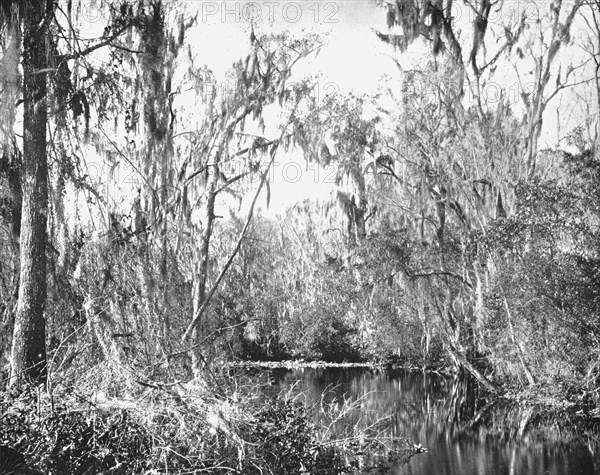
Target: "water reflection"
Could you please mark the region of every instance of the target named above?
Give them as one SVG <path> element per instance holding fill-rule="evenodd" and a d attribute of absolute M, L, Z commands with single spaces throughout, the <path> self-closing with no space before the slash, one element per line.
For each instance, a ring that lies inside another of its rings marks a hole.
<path fill-rule="evenodd" d="M 351 425 L 369 426 L 387 436 L 404 435 L 428 448 L 428 453 L 414 456 L 407 465 L 392 467 L 390 473 L 400 475 L 589 475 L 600 473 L 594 469 L 594 460 L 589 449 L 579 440 L 575 442 L 560 432 L 560 421 L 545 429 L 544 438 L 525 430 L 530 421 L 531 411 L 516 406 L 504 408 L 485 400 L 468 381 L 418 373 L 399 372 L 381 372 L 359 369 L 308 369 L 277 370 L 272 375 L 280 386 L 305 395 L 307 402 L 315 406 L 315 416 L 325 426 L 332 421 L 324 420 L 319 407 L 322 393 L 324 404 L 338 402 L 345 397 L 354 400 L 360 400 L 360 408 L 334 424 L 330 430 L 338 430 L 340 438 Z"/>

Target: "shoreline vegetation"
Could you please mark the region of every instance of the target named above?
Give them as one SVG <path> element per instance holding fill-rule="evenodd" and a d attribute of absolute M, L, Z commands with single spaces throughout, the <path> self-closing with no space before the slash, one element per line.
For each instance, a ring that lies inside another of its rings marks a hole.
<path fill-rule="evenodd" d="M 134 384 L 127 393 L 108 393 L 109 389 L 57 386 L 50 392 L 40 387 L 24 386 L 18 391 L 5 391 L 0 394 L 0 455 L 6 455 L 0 462 L 0 474 L 13 472 L 34 475 L 145 474 L 224 473 L 287 475 L 291 473 L 321 475 L 379 473 L 391 465 L 407 463 L 412 457 L 427 450 L 403 437 L 383 437 L 371 428 L 348 428 L 343 432 L 334 431 L 332 424 L 361 405 L 342 398 L 335 404 L 324 404 L 318 425 L 297 394 L 275 390 L 265 378 L 228 377 L 221 375 L 208 386 L 193 381 L 175 384 Z"/>
<path fill-rule="evenodd" d="M 53 475 L 208 473 L 273 474 L 364 472 L 365 464 L 407 459 L 421 449 L 403 437 L 385 441 L 368 431 L 335 438 L 290 394 L 274 393 L 265 377 L 227 374 L 229 361 L 273 358 L 290 368 L 324 368 L 317 360 L 335 361 L 331 368 L 366 366 L 342 361 L 375 361 L 374 369 L 405 367 L 449 379 L 453 392 L 444 409 L 462 435 L 487 426 L 508 437 L 526 437 L 531 429 L 566 425 L 597 447 L 600 394 L 600 0 L 530 1 L 522 12 L 513 10 L 520 3 L 491 0 L 411 0 L 325 3 L 339 19 L 298 28 L 230 18 L 232 11 L 207 11 L 226 7 L 224 2 L 145 0 L 94 1 L 4 0 L 0 4 L 0 104 L 0 150 L 0 445 L 7 458 Z M 373 30 L 360 47 L 383 41 L 367 55 L 390 61 L 380 81 L 364 92 L 338 87 L 310 68 L 324 57 L 345 62 L 337 71 L 351 76 L 367 69 L 348 50 L 353 44 L 318 33 L 355 31 L 367 8 L 379 14 L 386 31 Z M 277 213 L 270 204 L 306 178 L 330 195 L 307 192 Z M 327 416 L 332 421 L 354 408 L 347 400 Z M 320 1 L 287 4 L 319 13 Z M 381 455 L 379 462 L 361 455 L 370 452 Z"/>
<path fill-rule="evenodd" d="M 512 388 L 500 389 L 494 392 L 483 392 L 479 397 L 486 401 L 481 413 L 476 414 L 465 426 L 472 428 L 481 420 L 481 415 L 496 404 L 510 403 L 535 410 L 529 414 L 527 424 L 530 418 L 540 415 L 548 416 L 564 414 L 571 414 L 571 422 L 576 421 L 588 426 L 600 427 L 600 409 L 595 404 L 585 403 L 580 400 L 569 399 L 552 394 L 544 393 L 544 386 L 534 386 L 520 389 Z M 309 361 L 302 359 L 295 360 L 269 361 L 238 361 L 227 364 L 231 368 L 256 369 L 280 369 L 291 370 L 336 368 L 341 369 L 367 369 L 382 372 L 393 372 L 398 371 L 419 372 L 446 378 L 453 378 L 460 377 L 459 372 L 450 368 L 440 369 L 418 367 L 393 363 L 369 362 L 345 362 Z"/>
<path fill-rule="evenodd" d="M 397 363 L 373 362 L 334 362 L 318 360 L 307 360 L 302 359 L 268 360 L 240 360 L 227 363 L 228 368 L 284 369 L 289 370 L 308 368 L 315 369 L 340 368 L 352 368 L 367 369 L 385 372 L 390 371 L 406 371 L 419 372 L 447 377 L 459 377 L 460 371 L 455 368 L 436 368 L 422 367 Z M 600 408 L 592 404 L 584 404 L 580 401 L 564 398 L 556 398 L 549 394 L 544 394 L 544 387 L 539 385 L 525 387 L 518 389 L 514 387 L 500 388 L 487 394 L 494 396 L 499 400 L 503 399 L 526 403 L 538 404 L 550 407 L 554 406 L 561 407 L 577 407 L 581 409 L 588 409 L 590 414 L 600 416 Z"/>
<path fill-rule="evenodd" d="M 6 447 L 19 453 L 26 474 L 84 475 L 91 473 L 131 474 L 188 473 L 197 469 L 208 473 L 273 474 L 304 473 L 318 475 L 383 473 L 391 466 L 406 463 L 413 457 L 427 451 L 426 447 L 402 437 L 390 439 L 355 427 L 353 433 L 333 433 L 323 438 L 330 428 L 322 421 L 339 421 L 353 411 L 360 411 L 361 403 L 342 399 L 336 404 L 316 404 L 328 410 L 320 415 L 320 425 L 315 425 L 309 410 L 298 393 L 274 389 L 264 373 L 260 376 L 215 374 L 209 388 L 191 381 L 174 384 L 133 384 L 127 394 L 106 388 L 102 391 L 81 387 L 67 389 L 67 384 L 58 384 L 52 393 L 35 386 L 23 388 L 21 392 L 4 391 L 0 399 L 0 453 Z M 497 441 L 548 440 L 558 444 L 575 443 L 598 444 L 599 414 L 594 410 L 582 409 L 574 404 L 541 398 L 533 390 L 495 395 L 479 391 L 463 379 L 459 391 L 472 387 L 481 401 L 471 418 L 456 422 L 452 437 L 457 439 L 483 436 Z M 270 361 L 235 362 L 226 366 L 230 369 L 290 369 L 367 369 L 392 374 L 397 371 L 424 372 L 399 366 L 363 363 L 331 363 L 320 361 L 288 360 L 276 362 Z M 435 378 L 455 379 L 456 374 L 424 371 Z"/>

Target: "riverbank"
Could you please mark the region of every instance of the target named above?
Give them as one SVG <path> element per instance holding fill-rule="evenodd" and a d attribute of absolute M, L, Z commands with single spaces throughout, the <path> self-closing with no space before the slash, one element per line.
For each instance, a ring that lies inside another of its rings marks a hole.
<path fill-rule="evenodd" d="M 266 378 L 220 375 L 214 374 L 206 381 L 153 383 L 131 380 L 128 384 L 90 387 L 75 381 L 73 385 L 57 384 L 51 392 L 46 388 L 32 386 L 23 388 L 21 392 L 0 391 L 0 450 L 16 453 L 15 466 L 0 465 L 0 473 L 27 467 L 27 471 L 17 472 L 53 475 L 103 473 L 122 475 L 168 473 L 172 474 L 199 473 L 216 474 L 229 473 L 285 475 L 293 473 L 309 473 L 315 475 L 362 474 L 364 454 L 377 454 L 377 460 L 405 464 L 412 456 L 425 451 L 405 437 L 392 437 L 383 442 L 373 435 L 358 429 L 343 440 L 339 440 L 313 419 L 307 406 L 285 391 L 274 391 Z M 348 406 L 325 406 L 323 415 L 331 420 L 341 417 Z"/>
<path fill-rule="evenodd" d="M 228 366 L 234 368 L 252 368 L 273 369 L 328 368 L 357 368 L 372 369 L 381 371 L 390 370 L 397 370 L 418 371 L 422 372 L 448 375 L 452 374 L 451 372 L 430 368 L 425 368 L 412 365 L 403 365 L 391 363 L 363 362 L 337 362 L 315 361 L 299 359 L 297 360 L 263 361 L 241 361 L 229 363 Z"/>

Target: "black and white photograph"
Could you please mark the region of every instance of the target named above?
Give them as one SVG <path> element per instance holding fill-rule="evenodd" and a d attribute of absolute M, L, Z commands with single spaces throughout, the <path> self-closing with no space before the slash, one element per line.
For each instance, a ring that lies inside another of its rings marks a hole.
<path fill-rule="evenodd" d="M 600 475 L 600 0 L 0 0 L 0 475 Z"/>

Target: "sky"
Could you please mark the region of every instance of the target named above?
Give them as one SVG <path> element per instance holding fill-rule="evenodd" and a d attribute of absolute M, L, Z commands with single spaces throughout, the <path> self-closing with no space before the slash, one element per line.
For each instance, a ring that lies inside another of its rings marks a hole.
<path fill-rule="evenodd" d="M 273 1 L 262 1 L 250 2 L 229 0 L 224 2 L 200 1 L 186 1 L 188 9 L 199 9 L 198 26 L 194 33 L 199 55 L 218 74 L 225 70 L 246 51 L 252 24 L 257 32 L 279 32 L 287 29 L 293 34 L 318 33 L 324 36 L 326 44 L 318 58 L 298 66 L 311 74 L 318 70 L 342 87 L 370 88 L 390 60 L 383 55 L 390 50 L 378 40 L 373 33 L 372 28 L 385 29 L 385 10 L 368 0 L 329 1 L 325 0 Z"/>

